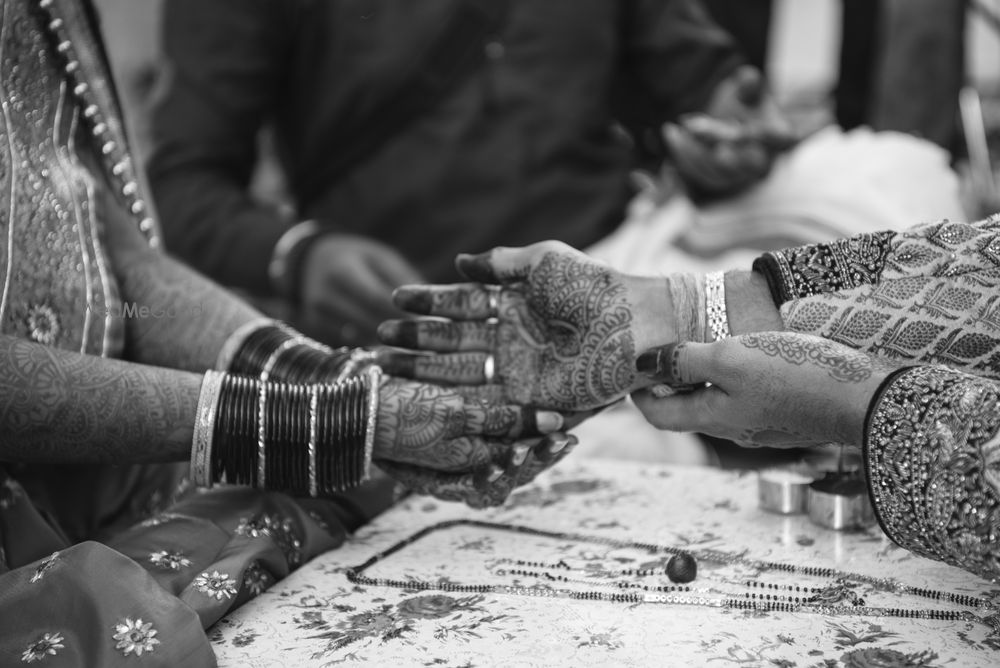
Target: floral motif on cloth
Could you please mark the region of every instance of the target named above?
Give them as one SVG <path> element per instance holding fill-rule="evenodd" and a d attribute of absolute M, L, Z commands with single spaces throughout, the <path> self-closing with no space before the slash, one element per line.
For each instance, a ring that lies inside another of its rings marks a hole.
<path fill-rule="evenodd" d="M 49 656 L 56 656 L 60 650 L 65 648 L 64 642 L 64 638 L 61 634 L 52 632 L 43 634 L 40 638 L 29 646 L 23 653 L 20 660 L 25 663 L 31 663 L 42 660 Z"/>
<path fill-rule="evenodd" d="M 249 538 L 270 537 L 284 554 L 289 565 L 295 567 L 301 563 L 301 541 L 296 533 L 294 522 L 289 518 L 282 519 L 275 515 L 263 514 L 258 517 L 252 518 L 242 518 L 235 530 L 235 534 Z"/>
<path fill-rule="evenodd" d="M 1000 537 L 1000 388 L 993 382 L 948 369 L 924 366 L 906 370 L 889 378 L 875 402 L 866 433 L 865 458 L 871 494 L 882 529 L 899 545 L 918 554 L 959 566 L 991 580 L 1000 577 L 1000 553 L 995 549 Z"/>
<path fill-rule="evenodd" d="M 160 568 L 167 570 L 178 571 L 191 565 L 190 559 L 186 558 L 182 552 L 161 550 L 150 554 L 149 558 L 150 562 Z"/>
<path fill-rule="evenodd" d="M 847 240 L 770 253 L 761 258 L 754 267 L 766 274 L 779 300 L 782 319 L 788 330 L 817 335 L 849 346 L 900 361 L 947 365 L 980 375 L 1000 378 L 1000 215 L 975 223 L 941 222 L 917 226 L 905 232 L 863 235 Z"/>
<path fill-rule="evenodd" d="M 115 647 L 125 656 L 133 655 L 140 657 L 145 653 L 151 653 L 160 642 L 156 637 L 158 631 L 152 628 L 152 623 L 144 623 L 141 618 L 132 619 L 127 617 L 113 627 L 115 631 L 112 638 L 118 642 Z"/>
<path fill-rule="evenodd" d="M 217 600 L 229 599 L 237 594 L 236 580 L 232 578 L 227 574 L 215 570 L 210 573 L 206 572 L 201 573 L 193 582 L 193 586 L 202 593 Z"/>
<path fill-rule="evenodd" d="M 59 557 L 59 553 L 58 550 L 40 562 L 30 580 L 31 583 L 36 583 L 43 579 L 43 578 L 48 571 L 54 567 Z"/>

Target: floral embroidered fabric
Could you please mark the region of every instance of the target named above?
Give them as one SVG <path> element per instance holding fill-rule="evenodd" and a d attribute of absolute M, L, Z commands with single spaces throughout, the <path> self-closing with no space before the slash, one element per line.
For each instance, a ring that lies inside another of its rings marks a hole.
<path fill-rule="evenodd" d="M 1000 215 L 976 223 L 942 222 L 917 226 L 902 233 L 863 235 L 845 241 L 771 253 L 757 261 L 755 268 L 765 273 L 774 290 L 787 329 L 816 335 L 903 362 L 936 363 L 991 377 L 1000 376 L 1000 255 Z"/>
<path fill-rule="evenodd" d="M 934 367 L 914 367 L 891 377 L 875 400 L 866 433 L 865 458 L 871 494 L 878 518 L 887 534 L 900 545 L 920 555 L 950 563 L 992 579 L 1000 578 L 1000 393 L 998 383 L 952 370 Z"/>

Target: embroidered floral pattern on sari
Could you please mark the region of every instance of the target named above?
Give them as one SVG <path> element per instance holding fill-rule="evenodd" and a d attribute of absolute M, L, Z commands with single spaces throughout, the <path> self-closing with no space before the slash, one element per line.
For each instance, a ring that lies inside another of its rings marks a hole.
<path fill-rule="evenodd" d="M 144 623 L 141 618 L 132 619 L 127 617 L 115 625 L 115 632 L 112 637 L 117 641 L 116 648 L 125 656 L 132 654 L 140 658 L 143 653 L 152 653 L 156 645 L 160 644 L 160 640 L 155 637 L 158 632 L 152 628 L 152 623 Z"/>
<path fill-rule="evenodd" d="M 191 561 L 185 557 L 181 552 L 173 552 L 162 550 L 150 554 L 149 558 L 150 562 L 160 568 L 167 570 L 178 571 L 191 565 Z"/>
<path fill-rule="evenodd" d="M 36 583 L 43 579 L 43 578 L 48 571 L 54 567 L 59 557 L 59 553 L 58 551 L 41 561 L 30 580 L 31 583 Z"/>
<path fill-rule="evenodd" d="M 45 659 L 48 656 L 56 656 L 59 650 L 64 649 L 64 637 L 58 633 L 45 633 L 36 641 L 29 646 L 22 654 L 21 661 L 27 663 L 31 663 Z"/>
<path fill-rule="evenodd" d="M 885 387 L 873 413 L 866 438 L 865 457 L 872 497 L 882 526 L 892 539 L 908 550 L 970 570 L 990 579 L 1000 577 L 1000 561 L 995 546 L 1000 530 L 1000 438 L 997 431 L 1000 426 L 1000 390 L 995 383 L 944 368 L 920 367 L 900 373 Z"/>
<path fill-rule="evenodd" d="M 270 537 L 281 550 L 285 556 L 290 566 L 295 567 L 301 563 L 301 541 L 296 534 L 294 523 L 290 518 L 282 519 L 275 515 L 264 514 L 255 518 L 242 518 L 235 530 L 235 534 L 251 538 Z"/>
<path fill-rule="evenodd" d="M 210 573 L 206 572 L 201 573 L 193 582 L 193 586 L 202 593 L 218 600 L 229 599 L 236 595 L 238 591 L 236 587 L 236 580 L 231 578 L 226 574 L 215 570 Z"/>

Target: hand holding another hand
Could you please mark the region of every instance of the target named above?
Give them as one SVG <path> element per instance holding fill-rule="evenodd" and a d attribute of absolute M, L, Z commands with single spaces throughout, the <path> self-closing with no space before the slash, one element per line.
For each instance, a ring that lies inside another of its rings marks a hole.
<path fill-rule="evenodd" d="M 392 352 L 379 362 L 389 374 L 435 382 L 498 387 L 505 402 L 569 412 L 590 411 L 613 403 L 646 381 L 637 378 L 634 360 L 639 344 L 646 348 L 652 341 L 671 340 L 671 320 L 662 280 L 630 277 L 559 242 L 543 242 L 519 249 L 500 248 L 480 255 L 458 257 L 458 268 L 469 279 L 482 282 L 442 286 L 405 286 L 395 293 L 395 302 L 403 309 L 425 316 L 409 321 L 389 321 L 379 328 L 379 337 L 387 344 L 424 352 Z"/>
<path fill-rule="evenodd" d="M 562 431 L 572 425 L 558 413 L 496 402 L 496 397 L 475 388 L 449 388 L 388 377 L 381 385 L 372 462 L 415 492 L 434 495 L 447 500 L 460 500 L 476 507 L 500 504 L 515 487 L 526 483 L 569 451 L 574 439 Z"/>
<path fill-rule="evenodd" d="M 662 429 L 705 433 L 734 441 L 745 446 L 791 447 L 832 442 L 861 445 L 865 418 L 873 395 L 895 366 L 884 360 L 819 337 L 789 332 L 761 332 L 707 344 L 691 343 L 672 344 L 643 354 L 637 363 L 645 375 L 671 386 L 697 385 L 695 390 L 659 399 L 646 389 L 632 395 L 634 401 L 650 423 Z"/>

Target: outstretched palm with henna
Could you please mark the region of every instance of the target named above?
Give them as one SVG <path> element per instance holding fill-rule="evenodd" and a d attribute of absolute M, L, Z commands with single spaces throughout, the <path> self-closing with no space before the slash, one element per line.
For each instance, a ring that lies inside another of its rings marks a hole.
<path fill-rule="evenodd" d="M 384 323 L 378 333 L 386 344 L 438 354 L 394 352 L 379 360 L 385 370 L 394 375 L 446 383 L 495 387 L 502 401 L 563 411 L 584 411 L 603 407 L 625 396 L 636 384 L 632 299 L 627 277 L 559 242 L 544 242 L 522 249 L 498 249 L 482 255 L 459 257 L 458 268 L 475 283 L 440 286 L 409 286 L 399 289 L 394 297 L 398 306 L 408 311 L 430 317 Z"/>

